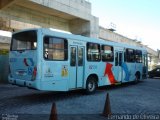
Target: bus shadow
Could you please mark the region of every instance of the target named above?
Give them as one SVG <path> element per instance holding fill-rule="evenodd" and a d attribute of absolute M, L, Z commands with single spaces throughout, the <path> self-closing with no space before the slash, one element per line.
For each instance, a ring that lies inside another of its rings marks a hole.
<path fill-rule="evenodd" d="M 143 81 L 139 81 L 138 83 L 131 82 L 125 83 L 118 85 L 109 85 L 98 88 L 98 91 L 106 91 L 120 89 L 130 87 L 136 85 L 138 85 L 146 81 L 144 81 L 143 79 Z"/>
<path fill-rule="evenodd" d="M 160 80 L 160 77 L 155 77 L 151 78 L 148 79 L 150 79 L 153 80 L 151 79 Z"/>
<path fill-rule="evenodd" d="M 85 96 L 84 91 L 82 90 L 74 90 L 76 91 L 64 92 L 41 92 L 33 93 L 25 95 L 18 96 L 11 98 L 14 99 L 15 99 L 19 101 L 20 102 L 34 104 L 47 103 L 61 101 L 69 99 L 73 99 L 79 97 Z"/>
<path fill-rule="evenodd" d="M 18 100 L 19 103 L 28 104 L 35 104 L 48 103 L 52 102 L 53 104 L 53 102 L 64 101 L 68 99 L 74 99 L 80 97 L 85 97 L 89 95 L 86 95 L 84 90 L 73 90 L 75 91 L 63 92 L 44 92 L 30 93 L 25 95 L 17 96 L 16 96 L 11 99 L 15 99 Z M 99 94 L 103 94 L 110 91 L 124 88 L 129 87 L 133 85 L 135 85 L 137 84 L 131 83 L 124 83 L 126 84 L 116 85 L 106 86 L 98 88 L 98 90 L 93 94 L 91 94 L 91 96 L 94 95 L 92 96 Z M 140 81 L 137 85 L 142 83 L 145 81 Z"/>

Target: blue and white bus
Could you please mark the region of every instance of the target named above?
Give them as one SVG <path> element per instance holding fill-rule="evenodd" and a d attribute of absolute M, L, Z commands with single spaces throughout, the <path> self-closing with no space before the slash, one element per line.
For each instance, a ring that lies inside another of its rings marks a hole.
<path fill-rule="evenodd" d="M 33 29 L 16 32 L 12 35 L 11 46 L 9 56 L 9 83 L 21 86 L 25 86 L 31 88 L 48 91 L 66 91 L 78 89 L 86 89 L 87 93 L 91 93 L 95 91 L 97 87 L 108 85 L 124 83 L 133 81 L 137 82 L 147 76 L 147 52 L 145 48 L 132 46 L 125 44 L 113 42 L 106 41 L 101 39 L 90 38 L 77 35 L 69 34 L 58 32 L 49 29 L 41 28 Z"/>

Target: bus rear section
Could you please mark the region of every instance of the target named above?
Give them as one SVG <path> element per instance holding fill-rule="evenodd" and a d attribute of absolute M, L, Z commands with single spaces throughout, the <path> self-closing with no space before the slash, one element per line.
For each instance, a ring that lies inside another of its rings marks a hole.
<path fill-rule="evenodd" d="M 10 51 L 9 56 L 9 74 L 8 79 L 9 77 L 9 83 L 21 86 L 26 86 L 30 87 L 37 88 L 38 86 L 36 82 L 33 82 L 36 80 L 37 70 L 37 31 L 35 30 L 32 30 L 28 31 L 24 31 L 16 33 L 12 35 L 12 39 Z"/>

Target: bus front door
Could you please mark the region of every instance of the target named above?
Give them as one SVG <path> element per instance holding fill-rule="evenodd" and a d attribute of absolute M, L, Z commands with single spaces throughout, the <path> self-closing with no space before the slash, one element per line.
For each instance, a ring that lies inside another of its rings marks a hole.
<path fill-rule="evenodd" d="M 81 88 L 83 87 L 84 71 L 84 47 L 75 46 L 71 46 L 70 49 L 70 68 L 69 73 L 70 77 L 69 88 L 72 89 Z"/>
<path fill-rule="evenodd" d="M 124 53 L 121 51 L 117 51 L 115 54 L 115 69 L 114 67 L 115 78 L 117 82 L 122 82 L 123 78 L 123 72 L 122 65 L 124 58 L 123 60 Z"/>

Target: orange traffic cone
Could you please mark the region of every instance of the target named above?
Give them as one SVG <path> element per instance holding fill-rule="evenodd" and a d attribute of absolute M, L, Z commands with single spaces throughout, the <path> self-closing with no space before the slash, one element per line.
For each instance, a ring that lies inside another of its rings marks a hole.
<path fill-rule="evenodd" d="M 111 110 L 109 97 L 109 93 L 107 93 L 105 104 L 104 108 L 103 113 L 102 115 L 106 117 L 110 116 L 111 114 Z"/>
<path fill-rule="evenodd" d="M 50 117 L 50 119 L 48 120 L 59 120 L 57 118 L 57 114 L 56 105 L 57 104 L 53 103 L 52 106 Z"/>

